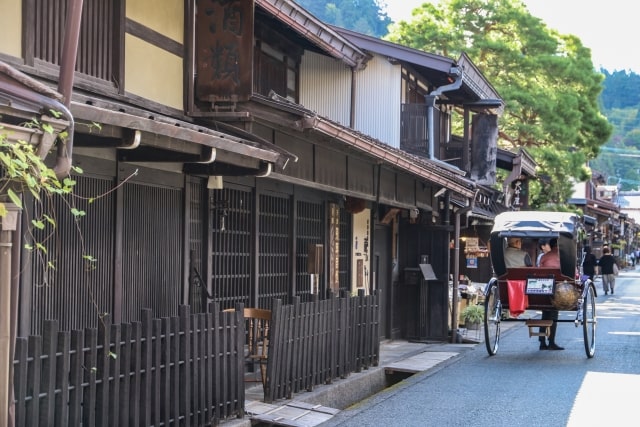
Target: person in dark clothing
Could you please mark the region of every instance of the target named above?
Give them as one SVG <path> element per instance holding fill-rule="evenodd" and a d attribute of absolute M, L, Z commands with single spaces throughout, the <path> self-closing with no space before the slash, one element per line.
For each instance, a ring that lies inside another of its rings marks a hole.
<path fill-rule="evenodd" d="M 613 268 L 615 263 L 617 267 L 617 264 L 614 257 L 612 256 L 608 247 L 603 248 L 603 255 L 598 261 L 598 265 L 600 268 L 600 272 L 602 276 L 603 288 L 606 296 L 610 290 L 613 295 L 615 284 L 615 276 Z"/>
<path fill-rule="evenodd" d="M 583 270 L 583 274 L 589 276 L 590 280 L 594 282 L 595 272 L 595 268 L 598 262 L 596 256 L 592 253 L 590 247 L 587 246 L 584 248 L 585 254 L 582 265 Z"/>
<path fill-rule="evenodd" d="M 543 320 L 552 320 L 553 322 L 551 326 L 547 344 L 545 336 L 539 336 L 540 350 L 563 350 L 565 349 L 555 343 L 555 339 L 557 327 L 558 314 L 559 314 L 557 310 L 543 310 L 541 318 Z M 545 252 L 540 261 L 540 267 L 555 268 L 561 269 L 556 237 L 549 239 L 541 239 L 538 244 L 545 247 Z M 544 332 L 544 328 L 540 327 L 540 332 Z"/>

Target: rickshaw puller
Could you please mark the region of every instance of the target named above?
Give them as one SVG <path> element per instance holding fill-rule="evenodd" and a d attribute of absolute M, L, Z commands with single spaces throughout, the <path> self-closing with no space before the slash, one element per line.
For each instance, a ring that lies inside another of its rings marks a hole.
<path fill-rule="evenodd" d="M 545 336 L 539 336 L 540 346 L 540 350 L 564 350 L 564 347 L 558 346 L 555 342 L 555 338 L 557 326 L 558 315 L 558 311 L 554 310 L 543 310 L 541 318 L 543 320 L 552 320 L 553 322 L 550 328 L 549 342 L 547 345 Z M 540 328 L 540 331 L 543 332 L 543 328 Z"/>
<path fill-rule="evenodd" d="M 549 247 L 540 260 L 540 267 L 556 268 L 560 270 L 561 266 L 556 237 L 549 239 L 541 239 L 538 244 L 544 246 L 548 245 Z M 555 344 L 555 338 L 557 326 L 558 315 L 558 311 L 554 310 L 543 310 L 541 318 L 543 320 L 552 320 L 553 322 L 550 328 L 549 342 L 547 345 L 545 336 L 543 335 L 539 337 L 540 345 L 540 350 L 564 350 L 564 348 Z M 540 332 L 544 332 L 544 328 L 540 328 Z"/>

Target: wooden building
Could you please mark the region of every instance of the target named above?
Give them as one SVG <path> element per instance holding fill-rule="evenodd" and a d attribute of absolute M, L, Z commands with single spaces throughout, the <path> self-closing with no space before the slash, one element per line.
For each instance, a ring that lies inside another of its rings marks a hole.
<path fill-rule="evenodd" d="M 58 229 L 46 255 L 24 250 L 14 271 L 20 291 L 17 307 L 17 336 L 41 334 L 46 320 L 55 319 L 64 331 L 96 327 L 106 313 L 114 324 L 141 321 L 141 308 L 158 318 L 176 316 L 182 304 L 199 313 L 212 301 L 224 309 L 238 305 L 270 309 L 274 301 L 312 301 L 340 294 L 376 294 L 380 297 L 378 339 L 402 337 L 445 341 L 448 337 L 449 277 L 457 284 L 460 256 L 449 248 L 475 215 L 489 222 L 502 193 L 492 189 L 500 157 L 496 142 L 501 99 L 465 54 L 456 60 L 411 49 L 324 24 L 290 0 L 181 1 L 109 0 L 98 2 L 35 0 L 9 0 L 0 18 L 6 35 L 0 42 L 0 61 L 44 86 L 59 87 L 68 46 L 64 36 L 76 28 L 79 35 L 73 89 L 66 99 L 74 126 L 64 154 L 85 172 L 71 175 L 77 182 L 74 199 L 54 200 Z M 427 280 L 404 273 L 423 264 L 429 264 L 436 276 Z M 35 207 L 25 195 L 24 230 Z M 68 210 L 69 204 L 87 212 L 79 222 Z M 23 115 L 15 104 L 2 103 L 4 113 Z M 85 254 L 97 260 L 87 269 Z"/>

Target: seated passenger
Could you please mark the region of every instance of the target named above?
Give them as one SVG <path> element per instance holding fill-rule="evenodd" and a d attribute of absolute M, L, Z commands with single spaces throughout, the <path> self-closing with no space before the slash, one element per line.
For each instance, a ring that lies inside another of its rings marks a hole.
<path fill-rule="evenodd" d="M 560 259 L 557 244 L 557 238 L 552 238 L 547 240 L 541 240 L 540 246 L 543 247 L 544 254 L 540 259 L 539 267 L 556 268 L 560 269 Z"/>
<path fill-rule="evenodd" d="M 511 237 L 507 239 L 507 243 L 508 247 L 504 251 L 504 259 L 506 268 L 530 267 L 534 265 L 533 264 L 530 257 L 528 253 L 522 250 L 521 247 L 522 242 L 520 238 L 515 237 Z"/>

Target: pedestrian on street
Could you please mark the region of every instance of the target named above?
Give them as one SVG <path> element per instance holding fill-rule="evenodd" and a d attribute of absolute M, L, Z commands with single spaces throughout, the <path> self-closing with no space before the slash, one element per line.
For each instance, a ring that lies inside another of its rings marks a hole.
<path fill-rule="evenodd" d="M 605 296 L 609 294 L 609 290 L 613 295 L 614 293 L 615 282 L 614 265 L 618 268 L 615 258 L 611 255 L 610 250 L 607 246 L 603 250 L 603 255 L 598 261 L 598 265 L 602 276 L 603 290 L 605 292 Z"/>

